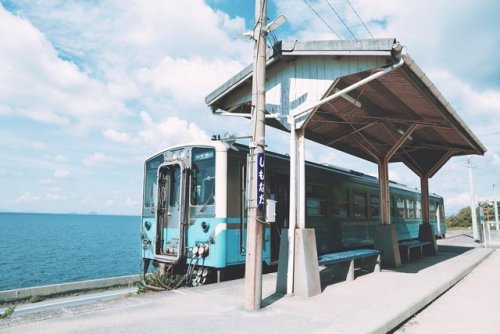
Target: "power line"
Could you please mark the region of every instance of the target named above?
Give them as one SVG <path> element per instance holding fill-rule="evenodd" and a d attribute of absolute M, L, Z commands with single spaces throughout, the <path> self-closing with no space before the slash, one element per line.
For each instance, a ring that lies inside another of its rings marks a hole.
<path fill-rule="evenodd" d="M 341 38 L 331 26 L 320 16 L 318 12 L 316 12 L 312 6 L 306 1 L 308 0 L 303 0 L 314 13 L 322 20 L 324 24 L 328 26 L 328 27 L 337 37 L 337 38 L 341 39 Z"/>
<path fill-rule="evenodd" d="M 342 23 L 351 34 L 354 38 L 356 41 L 357 39 L 357 37 L 355 35 L 347 25 L 341 17 L 328 0 L 324 0 L 336 15 Z"/>
<path fill-rule="evenodd" d="M 370 31 L 361 18 L 349 0 L 346 0 L 349 5 L 359 20 L 370 35 L 373 39 L 374 37 Z"/>

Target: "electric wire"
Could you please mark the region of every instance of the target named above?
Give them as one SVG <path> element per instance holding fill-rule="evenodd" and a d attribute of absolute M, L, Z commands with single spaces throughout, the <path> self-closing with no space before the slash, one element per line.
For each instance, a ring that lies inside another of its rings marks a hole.
<path fill-rule="evenodd" d="M 334 34 L 337 38 L 341 39 L 340 35 L 324 20 L 319 14 L 307 1 L 308 0 L 303 0 L 312 11 L 320 18 L 323 22 Z"/>
<path fill-rule="evenodd" d="M 357 17 L 369 34 L 373 39 L 374 37 L 357 12 L 349 0 L 346 0 L 349 5 Z"/>
<path fill-rule="evenodd" d="M 358 40 L 354 33 L 353 32 L 348 26 L 345 22 L 341 17 L 338 12 L 337 12 L 329 1 L 330 0 L 325 0 L 325 1 L 332 10 L 336 15 L 345 27 L 350 33 L 354 38 L 356 40 Z"/>

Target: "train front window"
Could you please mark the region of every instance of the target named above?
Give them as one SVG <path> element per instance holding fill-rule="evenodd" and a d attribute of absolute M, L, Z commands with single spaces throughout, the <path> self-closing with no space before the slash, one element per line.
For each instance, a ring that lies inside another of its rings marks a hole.
<path fill-rule="evenodd" d="M 157 198 L 157 172 L 158 168 L 163 161 L 163 155 L 159 156 L 146 162 L 145 169 L 144 191 L 143 198 L 143 216 L 154 216 L 155 208 L 154 208 Z"/>
<path fill-rule="evenodd" d="M 211 148 L 193 148 L 192 153 L 191 187 L 191 205 L 196 206 L 201 206 L 205 207 L 214 204 L 215 194 L 215 150 Z"/>

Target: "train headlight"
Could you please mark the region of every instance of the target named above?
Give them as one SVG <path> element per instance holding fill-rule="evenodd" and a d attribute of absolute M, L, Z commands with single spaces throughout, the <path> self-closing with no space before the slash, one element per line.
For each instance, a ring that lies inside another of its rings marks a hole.
<path fill-rule="evenodd" d="M 203 232 L 207 233 L 209 231 L 210 225 L 205 221 L 204 220 L 201 224 L 201 226 L 203 230 Z"/>

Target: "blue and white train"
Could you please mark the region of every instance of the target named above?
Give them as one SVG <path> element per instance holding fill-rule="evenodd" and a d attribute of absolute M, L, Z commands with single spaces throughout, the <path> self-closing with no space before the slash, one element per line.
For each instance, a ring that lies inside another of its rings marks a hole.
<path fill-rule="evenodd" d="M 192 283 L 200 284 L 205 281 L 208 272 L 222 273 L 229 268 L 243 264 L 245 260 L 246 230 L 247 147 L 240 145 L 230 145 L 222 140 L 211 141 L 174 146 L 154 155 L 145 161 L 141 234 L 142 244 L 141 250 L 145 272 L 151 262 L 162 270 L 173 269 L 178 272 L 204 274 Z M 369 246 L 373 244 L 375 226 L 380 223 L 378 179 L 364 174 L 332 166 L 306 162 L 306 227 L 315 229 L 318 254 Z M 288 228 L 289 203 L 289 157 L 266 151 L 266 192 L 268 197 L 276 201 L 276 222 L 264 227 L 263 261 L 268 265 L 276 264 L 278 258 L 281 229 Z M 399 240 L 418 238 L 418 228 L 422 220 L 420 191 L 390 181 L 391 205 L 391 223 L 396 224 Z M 431 223 L 437 237 L 445 237 L 443 198 L 432 193 L 430 199 Z M 193 271 L 195 265 L 198 269 Z"/>

